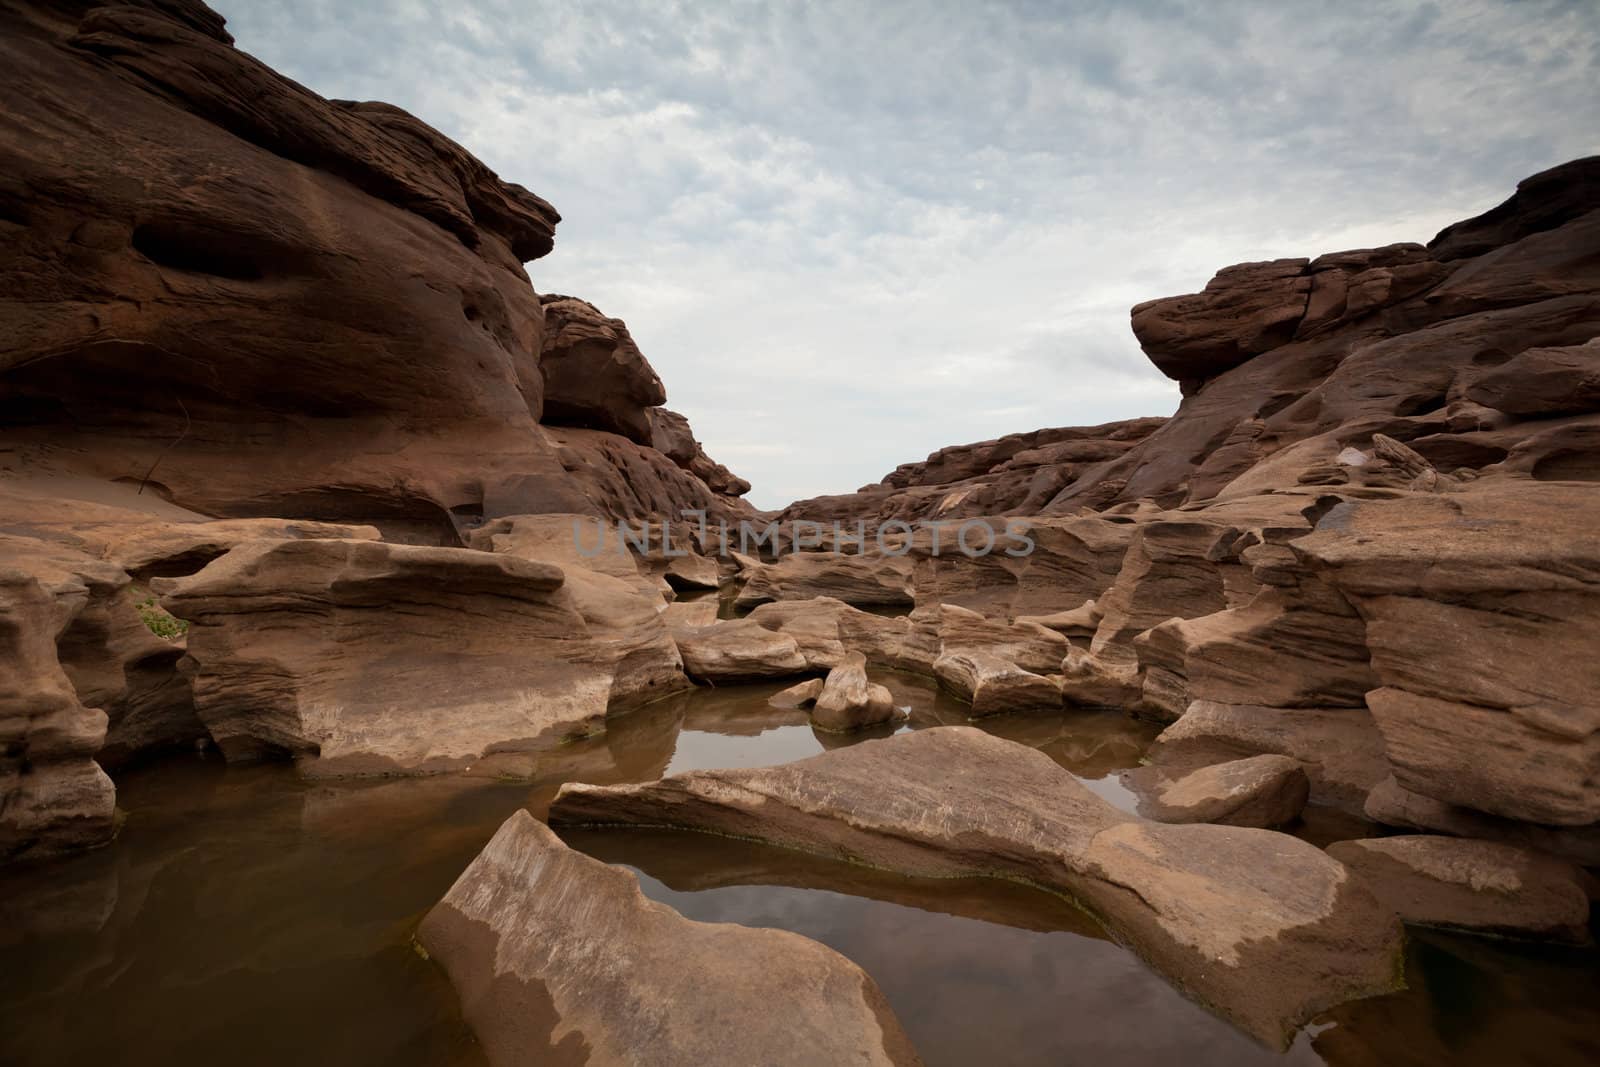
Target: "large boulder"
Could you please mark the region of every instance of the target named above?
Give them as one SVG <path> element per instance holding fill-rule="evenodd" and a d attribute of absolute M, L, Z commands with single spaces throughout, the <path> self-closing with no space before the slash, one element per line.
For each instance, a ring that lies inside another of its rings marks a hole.
<path fill-rule="evenodd" d="M 1328 853 L 1355 872 L 1376 896 L 1411 924 L 1457 928 L 1481 933 L 1590 945 L 1590 880 L 1576 866 L 1543 854 L 1500 843 L 1424 835 L 1341 841 L 1328 846 Z"/>
<path fill-rule="evenodd" d="M 975 719 L 1000 714 L 1058 709 L 1061 705 L 1061 691 L 1057 681 L 1033 673 L 1000 656 L 980 651 L 944 651 L 933 664 L 933 671 L 943 687 L 970 705 L 970 716 Z"/>
<path fill-rule="evenodd" d="M 448 974 L 490 1065 L 541 1063 L 631 1064 L 688 1067 L 711 1063 L 913 1065 L 921 1062 L 877 986 L 862 970 L 832 950 L 789 931 L 695 922 L 643 896 L 633 873 L 572 850 L 524 810 L 512 815 L 422 922 L 417 940 Z"/>
<path fill-rule="evenodd" d="M 807 673 L 813 669 L 792 637 L 766 628 L 749 619 L 719 621 L 707 625 L 676 630 L 674 635 L 686 671 L 694 680 L 714 684 L 749 682 L 784 678 Z"/>
<path fill-rule="evenodd" d="M 573 297 L 547 294 L 540 298 L 544 313 L 544 337 L 539 359 L 544 381 L 544 420 L 549 423 L 578 425 L 610 431 L 643 445 L 653 444 L 653 429 L 649 409 L 664 404 L 667 396 L 660 379 L 636 345 L 622 320 L 607 317 L 590 303 Z"/>
<path fill-rule="evenodd" d="M 866 673 L 866 658 L 861 652 L 855 652 L 847 656 L 843 662 L 829 671 L 822 688 L 814 697 L 811 722 L 816 728 L 833 733 L 846 733 L 891 722 L 905 716 L 896 706 L 889 690 L 882 685 L 871 682 Z"/>
<path fill-rule="evenodd" d="M 928 876 L 1000 876 L 1036 884 L 1080 900 L 1121 939 L 1188 993 L 1265 1041 L 1281 1045 L 1302 1021 L 1342 1001 L 1391 989 L 1399 972 L 1399 924 L 1343 867 L 1309 844 L 1269 831 L 1205 825 L 1173 826 L 1147 822 L 1112 808 L 1044 754 L 968 727 L 940 727 L 859 744 L 779 767 L 689 773 L 646 784 L 605 787 L 565 784 L 551 807 L 552 824 L 669 826 L 746 837 L 877 867 Z"/>

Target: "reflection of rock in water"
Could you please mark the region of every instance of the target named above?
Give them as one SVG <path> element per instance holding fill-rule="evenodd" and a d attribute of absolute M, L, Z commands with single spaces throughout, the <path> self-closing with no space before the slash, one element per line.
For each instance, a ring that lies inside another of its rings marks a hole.
<path fill-rule="evenodd" d="M 1592 951 L 1543 948 L 1417 929 L 1413 932 L 1407 955 L 1407 989 L 1389 996 L 1342 1005 L 1321 1020 L 1334 1024 L 1316 1035 L 1313 1046 L 1332 1067 L 1390 1067 L 1395 1064 L 1450 1064 L 1454 1067 L 1504 1067 L 1519 1064 L 1578 1067 L 1600 1062 L 1600 976 Z"/>

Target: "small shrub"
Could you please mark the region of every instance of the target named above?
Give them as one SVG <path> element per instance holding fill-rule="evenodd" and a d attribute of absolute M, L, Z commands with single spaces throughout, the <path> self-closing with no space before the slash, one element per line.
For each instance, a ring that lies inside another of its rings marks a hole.
<path fill-rule="evenodd" d="M 157 636 L 170 640 L 175 640 L 184 636 L 189 629 L 189 623 L 172 615 L 163 608 L 154 596 L 149 596 L 137 602 L 140 617 L 149 630 Z"/>

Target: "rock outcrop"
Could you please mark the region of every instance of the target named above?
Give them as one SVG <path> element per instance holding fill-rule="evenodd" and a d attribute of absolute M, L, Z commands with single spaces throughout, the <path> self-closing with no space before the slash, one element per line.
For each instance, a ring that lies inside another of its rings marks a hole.
<path fill-rule="evenodd" d="M 1107 805 L 1041 752 L 965 727 L 941 727 L 868 742 L 779 767 L 690 773 L 643 785 L 604 787 L 565 784 L 550 809 L 553 825 L 651 825 L 723 833 L 914 874 L 944 876 L 999 876 L 1033 883 L 1078 899 L 1149 962 L 1190 994 L 1267 1042 L 1280 1043 L 1305 1018 L 1347 999 L 1388 990 L 1395 978 L 1399 946 L 1399 924 L 1339 865 L 1305 842 L 1267 831 L 1203 825 L 1172 826 L 1138 820 Z"/>
<path fill-rule="evenodd" d="M 841 663 L 830 670 L 822 687 L 813 698 L 812 723 L 815 728 L 834 733 L 846 733 L 892 722 L 905 716 L 897 707 L 889 690 L 881 684 L 874 683 L 868 678 L 864 653 L 856 652 L 848 655 Z"/>
<path fill-rule="evenodd" d="M 490 1064 L 565 1063 L 643 1064 L 690 1067 L 711 1063 L 913 1065 L 921 1062 L 877 986 L 862 970 L 829 948 L 787 931 L 695 922 L 643 896 L 633 873 L 571 850 L 526 811 L 512 815 L 421 924 L 417 940 L 447 972 Z"/>
<path fill-rule="evenodd" d="M 303 540 L 252 543 L 234 550 L 191 577 L 173 580 L 162 602 L 175 615 L 189 621 L 195 708 L 227 758 L 293 757 L 310 774 L 393 774 L 454 770 L 494 757 L 541 749 L 601 730 L 620 678 L 630 698 L 635 681 L 625 649 L 596 637 L 560 567 L 500 553 L 356 541 Z"/>
<path fill-rule="evenodd" d="M 0 61 L 7 71 L 0 107 L 11 119 L 0 148 L 0 330 L 9 339 L 0 366 L 9 468 L 127 482 L 205 515 L 370 523 L 391 539 L 458 545 L 460 531 L 489 516 L 556 511 L 639 518 L 691 508 L 727 513 L 735 479 L 715 487 L 654 448 L 648 407 L 665 396 L 617 320 L 577 314 L 582 302 L 556 301 L 549 317 L 522 264 L 550 252 L 558 213 L 533 193 L 497 177 L 461 147 L 413 116 L 386 104 L 326 100 L 233 48 L 222 19 L 197 0 L 97 5 L 8 3 Z M 544 428 L 547 403 L 555 421 L 581 419 L 603 429 Z M 614 419 L 582 416 L 591 400 Z"/>
<path fill-rule="evenodd" d="M 779 518 L 831 522 L 961 519 L 997 515 L 1034 515 L 1087 467 L 1116 459 L 1163 424 L 1164 418 L 1142 418 L 1090 427 L 1064 427 L 1008 435 L 999 439 L 940 449 L 921 462 L 902 465 L 878 482 L 850 494 L 812 498 L 791 504 Z"/>
<path fill-rule="evenodd" d="M 1589 879 L 1578 868 L 1544 854 L 1497 843 L 1439 836 L 1401 836 L 1336 842 L 1327 852 L 1355 872 L 1377 897 L 1409 923 L 1580 945 L 1591 944 Z"/>
<path fill-rule="evenodd" d="M 1281 755 L 1265 754 L 1206 766 L 1172 778 L 1158 764 L 1123 773 L 1122 783 L 1142 795 L 1138 810 L 1142 816 L 1161 822 L 1178 823 L 1204 822 L 1225 825 L 1271 828 L 1283 827 L 1299 818 L 1310 794 L 1309 780 L 1300 761 Z"/>

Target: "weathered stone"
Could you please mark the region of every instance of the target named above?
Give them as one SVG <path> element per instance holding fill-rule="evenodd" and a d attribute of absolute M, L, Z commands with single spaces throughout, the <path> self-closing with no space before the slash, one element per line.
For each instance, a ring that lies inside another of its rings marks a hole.
<path fill-rule="evenodd" d="M 1328 846 L 1327 853 L 1354 871 L 1383 903 L 1395 910 L 1405 922 L 1470 930 L 1475 932 L 1590 945 L 1590 902 L 1584 874 L 1573 865 L 1539 853 L 1500 843 L 1424 835 L 1341 841 Z"/>
<path fill-rule="evenodd" d="M 829 672 L 821 690 L 815 697 L 812 719 L 813 726 L 834 733 L 845 733 L 890 722 L 906 716 L 896 706 L 890 691 L 880 684 L 871 683 L 866 674 L 866 658 L 861 652 L 853 652 Z"/>
<path fill-rule="evenodd" d="M 1060 708 L 1061 692 L 1057 681 L 1029 672 L 1007 660 L 987 653 L 971 651 L 943 652 L 933 666 L 935 675 L 943 686 L 970 705 L 972 719 L 991 715 Z"/>
<path fill-rule="evenodd" d="M 1264 753 L 1290 757 L 1300 763 L 1310 781 L 1310 802 L 1336 807 L 1354 814 L 1362 814 L 1368 793 L 1390 773 L 1382 737 L 1366 709 L 1280 708 L 1195 701 L 1180 719 L 1158 737 L 1150 752 L 1151 763 L 1178 772 Z"/>
<path fill-rule="evenodd" d="M 809 708 L 815 703 L 823 691 L 825 680 L 820 678 L 813 678 L 790 687 L 770 697 L 767 702 L 770 707 L 781 709 Z"/>
<path fill-rule="evenodd" d="M 647 784 L 607 787 L 565 784 L 551 807 L 551 822 L 566 825 L 647 824 L 730 834 L 918 875 L 945 876 L 987 875 L 1018 879 L 1073 896 L 1104 921 L 1111 931 L 1187 992 L 1264 1040 L 1281 1044 L 1300 1022 L 1336 1003 L 1393 987 L 1401 938 L 1397 922 L 1341 866 L 1308 844 L 1268 831 L 1205 825 L 1166 825 L 1139 820 L 1107 805 L 1041 752 L 964 727 L 940 727 L 860 744 L 775 768 L 694 772 Z"/>
<path fill-rule="evenodd" d="M 912 565 L 908 560 L 898 557 L 851 555 L 834 552 L 792 552 L 781 557 L 776 563 L 759 565 L 750 573 L 736 600 L 740 606 L 752 606 L 771 601 L 828 597 L 853 605 L 912 605 L 914 601 L 911 582 Z"/>
<path fill-rule="evenodd" d="M 425 919 L 417 940 L 445 969 L 491 1064 L 561 1063 L 638 1064 L 685 1067 L 718 1062 L 760 1064 L 918 1064 L 919 1059 L 876 985 L 863 971 L 830 949 L 787 931 L 695 922 L 643 896 L 633 873 L 574 852 L 524 810 L 513 814 Z"/>
<path fill-rule="evenodd" d="M 419 773 L 457 769 L 495 753 L 535 749 L 601 730 L 619 666 L 615 647 L 594 640 L 559 567 L 504 554 L 356 541 L 254 542 L 235 549 L 193 576 L 174 580 L 162 603 L 188 622 L 196 710 L 230 760 L 287 753 L 309 774 Z"/>
<path fill-rule="evenodd" d="M 1299 761 L 1284 756 L 1265 754 L 1199 768 L 1173 778 L 1160 766 L 1146 766 L 1123 774 L 1123 784 L 1141 796 L 1138 812 L 1146 818 L 1168 823 L 1213 823 L 1236 826 L 1274 828 L 1294 822 L 1301 814 L 1309 795 L 1309 781 Z"/>
<path fill-rule="evenodd" d="M 749 619 L 718 621 L 708 626 L 677 631 L 674 635 L 687 673 L 695 680 L 717 684 L 775 679 L 806 673 L 812 669 L 793 638 L 765 628 Z"/>
<path fill-rule="evenodd" d="M 1401 786 L 1441 801 L 1533 823 L 1576 826 L 1600 822 L 1600 716 L 1593 699 L 1600 686 L 1600 659 L 1587 654 L 1586 636 L 1600 626 L 1600 538 L 1592 520 L 1595 495 L 1587 488 L 1502 480 L 1443 497 L 1427 495 L 1341 505 L 1324 516 L 1315 532 L 1292 546 L 1363 613 L 1374 672 L 1380 685 L 1366 696 Z"/>

